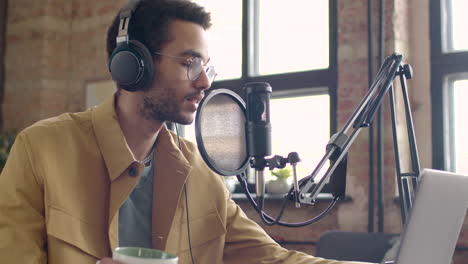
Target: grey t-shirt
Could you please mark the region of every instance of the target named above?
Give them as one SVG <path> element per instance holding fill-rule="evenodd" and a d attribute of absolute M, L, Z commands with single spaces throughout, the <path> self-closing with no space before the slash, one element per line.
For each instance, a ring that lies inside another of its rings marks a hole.
<path fill-rule="evenodd" d="M 136 186 L 127 199 L 119 209 L 119 246 L 124 247 L 122 246 L 141 247 L 152 248 L 152 208 L 153 186 L 153 161 L 150 165 L 145 167 L 143 173 Z"/>

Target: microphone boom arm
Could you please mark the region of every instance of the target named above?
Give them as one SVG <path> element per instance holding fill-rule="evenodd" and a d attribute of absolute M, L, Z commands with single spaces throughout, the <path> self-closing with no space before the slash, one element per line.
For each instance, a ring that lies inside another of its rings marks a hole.
<path fill-rule="evenodd" d="M 411 67 L 407 64 L 402 66 L 402 56 L 395 53 L 386 58 L 368 92 L 341 131 L 333 135 L 328 143 L 326 152 L 311 175 L 301 181 L 297 199 L 300 203 L 309 204 L 314 204 L 318 195 L 337 168 L 341 163 L 346 161 L 346 156 L 351 145 L 354 141 L 362 128 L 368 127 L 372 124 L 375 114 L 380 107 L 386 93 L 390 90 L 390 97 L 392 117 L 392 125 L 395 149 L 395 154 L 400 200 L 403 221 L 404 223 L 408 212 L 411 207 L 419 173 L 419 159 L 415 139 L 413 126 L 406 87 L 406 78 L 411 78 Z M 411 159 L 412 171 L 405 173 L 401 173 L 400 160 L 400 155 L 397 143 L 396 120 L 393 89 L 393 81 L 398 75 L 400 78 L 405 108 L 405 114 Z M 323 175 L 320 180 L 316 181 L 317 177 L 329 160 L 331 160 L 331 164 Z M 344 196 L 344 191 L 333 195 Z M 348 135 L 348 131 L 352 128 L 354 129 Z M 341 177 L 346 177 L 346 175 L 341 175 Z"/>

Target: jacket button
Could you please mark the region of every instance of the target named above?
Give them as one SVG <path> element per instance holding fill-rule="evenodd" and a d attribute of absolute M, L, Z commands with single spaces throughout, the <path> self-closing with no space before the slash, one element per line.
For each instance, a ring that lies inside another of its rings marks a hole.
<path fill-rule="evenodd" d="M 129 176 L 133 177 L 136 176 L 137 172 L 137 169 L 135 167 L 131 167 L 128 172 Z"/>

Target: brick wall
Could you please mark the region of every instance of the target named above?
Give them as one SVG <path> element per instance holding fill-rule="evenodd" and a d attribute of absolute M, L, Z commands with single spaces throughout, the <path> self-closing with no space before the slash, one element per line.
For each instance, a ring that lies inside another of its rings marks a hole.
<path fill-rule="evenodd" d="M 5 98 L 3 103 L 4 127 L 21 129 L 38 120 L 56 115 L 66 111 L 78 111 L 83 110 L 85 95 L 84 89 L 86 82 L 99 79 L 110 79 L 106 67 L 105 36 L 107 27 L 123 1 L 97 1 L 83 0 L 77 1 L 43 0 L 30 1 L 26 0 L 9 1 L 7 32 L 7 41 L 5 61 L 6 68 L 5 93 Z"/>
<path fill-rule="evenodd" d="M 5 94 L 3 104 L 4 127 L 21 129 L 38 120 L 56 115 L 66 111 L 82 111 L 85 105 L 85 84 L 90 81 L 110 79 L 106 66 L 105 37 L 107 27 L 124 0 L 87 0 L 73 1 L 51 0 L 9 0 L 5 60 Z M 387 0 L 385 17 L 386 27 L 385 43 L 387 55 L 395 51 L 403 54 L 407 62 L 414 62 L 415 78 L 409 82 L 410 93 L 415 104 L 413 111 L 418 142 L 423 150 L 420 154 L 423 167 L 430 167 L 431 148 L 430 131 L 430 108 L 428 74 L 429 51 L 428 46 L 428 33 L 415 38 L 409 31 L 420 30 L 419 24 L 428 27 L 427 15 L 428 5 L 425 0 Z M 338 0 L 338 7 L 338 129 L 343 126 L 368 89 L 367 42 L 367 0 Z M 352 197 L 353 201 L 339 204 L 328 217 L 314 225 L 298 229 L 290 229 L 279 227 L 264 227 L 270 234 L 279 239 L 302 241 L 316 241 L 323 232 L 328 230 L 367 231 L 368 187 L 368 131 L 364 129 L 351 148 L 349 158 L 347 193 Z M 385 131 L 385 232 L 401 232 L 401 223 L 399 209 L 393 202 L 395 186 L 394 177 L 393 145 L 389 122 L 389 108 L 387 103 L 384 107 Z M 324 209 L 325 204 L 320 203 L 316 206 L 305 206 L 301 210 L 292 209 L 287 216 L 290 221 L 308 219 Z M 313 245 L 287 245 L 287 247 L 314 253 Z M 240 202 L 248 215 L 259 222 L 258 216 L 247 203 Z M 266 209 L 274 215 L 277 211 L 277 204 L 268 202 Z M 459 244 L 467 246 L 468 238 L 464 234 Z M 457 254 L 458 263 L 463 263 L 463 254 Z M 375 18 L 378 13 L 378 1 L 375 1 Z M 375 21 L 375 33 L 377 37 L 377 21 Z M 377 66 L 377 58 L 375 54 L 374 59 Z"/>

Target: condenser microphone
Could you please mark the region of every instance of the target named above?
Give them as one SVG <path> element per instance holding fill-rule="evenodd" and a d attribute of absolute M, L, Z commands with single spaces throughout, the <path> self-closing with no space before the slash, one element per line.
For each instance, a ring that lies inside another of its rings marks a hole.
<path fill-rule="evenodd" d="M 252 159 L 251 164 L 253 169 L 255 167 L 256 187 L 256 197 L 261 209 L 263 203 L 263 199 L 265 192 L 264 169 L 266 165 L 265 156 L 271 155 L 271 134 L 270 111 L 270 97 L 272 90 L 271 86 L 268 83 L 262 82 L 247 83 L 244 87 L 247 103 L 246 137 L 248 154 Z"/>
<path fill-rule="evenodd" d="M 247 122 L 246 126 L 247 146 L 249 156 L 254 157 L 263 157 L 271 155 L 271 134 L 270 111 L 270 97 L 272 90 L 271 86 L 267 83 L 263 82 L 256 82 L 252 83 L 249 83 L 244 86 L 247 102 Z"/>

